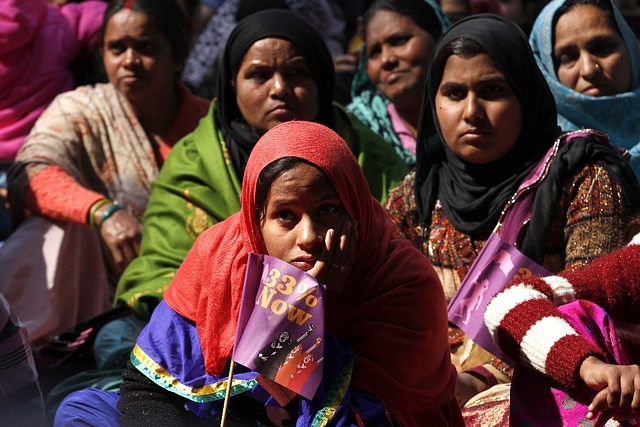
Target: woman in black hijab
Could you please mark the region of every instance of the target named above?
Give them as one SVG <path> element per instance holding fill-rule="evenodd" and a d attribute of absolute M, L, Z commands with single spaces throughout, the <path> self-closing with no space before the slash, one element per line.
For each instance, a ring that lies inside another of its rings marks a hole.
<path fill-rule="evenodd" d="M 562 136 L 557 126 L 554 98 L 536 64 L 525 35 L 517 26 L 499 16 L 480 14 L 459 21 L 440 39 L 434 51 L 426 84 L 418 136 L 417 168 L 389 197 L 385 206 L 403 234 L 431 260 L 443 284 L 447 301 L 451 300 L 491 233 L 502 220 L 504 208 L 524 210 L 524 223 L 502 225 L 510 234 L 502 237 L 551 272 L 581 265 L 624 244 L 624 228 L 633 215 L 640 210 L 640 188 L 628 164 L 619 151 L 610 146 L 605 134 L 588 130 Z M 475 344 L 460 330 L 452 326 L 449 333 L 452 358 L 459 370 L 457 397 L 461 407 L 484 390 L 511 381 L 512 368 Z M 504 419 L 486 419 L 488 412 L 479 411 L 477 406 L 464 409 L 467 425 L 501 425 Z M 508 391 L 501 404 L 508 415 Z M 528 185 L 514 198 L 525 180 Z"/>
<path fill-rule="evenodd" d="M 217 121 L 238 172 L 242 175 L 249 153 L 261 135 L 248 124 L 238 105 L 238 93 L 234 81 L 247 52 L 256 42 L 269 38 L 285 39 L 294 44 L 297 50 L 307 63 L 309 73 L 317 88 L 318 115 L 309 119 L 333 128 L 333 92 L 335 84 L 335 74 L 332 57 L 323 39 L 313 27 L 293 12 L 280 9 L 272 9 L 256 13 L 241 21 L 230 35 L 223 54 L 215 93 L 218 104 Z"/>

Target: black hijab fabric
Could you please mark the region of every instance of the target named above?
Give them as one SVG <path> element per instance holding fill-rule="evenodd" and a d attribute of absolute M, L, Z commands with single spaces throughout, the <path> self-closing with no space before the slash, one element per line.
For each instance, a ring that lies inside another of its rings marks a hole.
<path fill-rule="evenodd" d="M 331 128 L 333 114 L 332 105 L 335 80 L 335 73 L 332 57 L 321 35 L 299 15 L 291 11 L 280 9 L 269 9 L 252 14 L 240 21 L 231 33 L 226 44 L 221 61 L 216 88 L 218 126 L 221 129 L 238 175 L 242 178 L 248 157 L 260 135 L 247 124 L 242 117 L 237 104 L 235 91 L 231 84 L 247 51 L 256 41 L 272 37 L 285 39 L 293 43 L 307 62 L 318 88 L 319 112 L 315 121 Z"/>
<path fill-rule="evenodd" d="M 489 234 L 495 226 L 506 203 L 526 176 L 538 163 L 560 134 L 554 97 L 536 63 L 526 37 L 518 26 L 499 16 L 488 14 L 477 14 L 459 21 L 439 40 L 433 54 L 426 84 L 418 135 L 416 183 L 415 194 L 420 221 L 429 226 L 436 199 L 441 201 L 443 210 L 456 229 L 473 236 Z M 470 164 L 457 157 L 444 143 L 434 108 L 434 101 L 443 71 L 436 71 L 435 59 L 446 44 L 458 38 L 467 38 L 478 42 L 489 54 L 498 68 L 505 76 L 520 103 L 523 119 L 521 132 L 513 148 L 502 158 L 487 164 Z M 627 201 L 636 206 L 640 200 L 640 188 L 629 166 L 619 153 L 595 141 L 592 136 L 575 140 L 561 148 L 553 162 L 548 175 L 536 193 L 531 221 L 520 247 L 525 254 L 538 262 L 542 261 L 554 208 L 559 200 L 565 181 L 589 160 L 600 164 L 611 173 L 623 187 Z"/>
<path fill-rule="evenodd" d="M 439 197 L 445 213 L 456 228 L 468 234 L 492 231 L 506 202 L 516 190 L 519 184 L 552 145 L 559 132 L 556 123 L 555 101 L 533 57 L 526 37 L 517 26 L 498 16 L 481 14 L 458 21 L 439 41 L 434 51 L 426 84 L 418 135 L 416 193 L 418 209 L 421 220 L 428 224 L 435 201 Z M 484 47 L 498 68 L 505 76 L 520 103 L 523 119 L 522 129 L 515 145 L 505 156 L 491 163 L 478 165 L 465 162 L 459 158 L 445 145 L 435 113 L 434 102 L 441 76 L 434 77 L 434 60 L 445 45 L 458 38 L 466 38 L 474 40 Z"/>

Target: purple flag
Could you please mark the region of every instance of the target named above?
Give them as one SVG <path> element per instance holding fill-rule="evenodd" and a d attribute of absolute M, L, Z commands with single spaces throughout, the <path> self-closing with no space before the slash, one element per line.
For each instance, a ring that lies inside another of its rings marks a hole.
<path fill-rule="evenodd" d="M 313 276 L 279 259 L 266 255 L 253 254 L 249 256 L 233 357 L 234 361 L 248 368 L 256 371 L 279 384 L 307 398 L 312 399 L 322 379 L 323 371 L 324 339 L 324 299 L 325 289 Z"/>
<path fill-rule="evenodd" d="M 497 233 L 492 233 L 479 255 L 466 275 L 458 290 L 448 305 L 448 320 L 461 329 L 477 344 L 497 357 L 503 360 L 508 360 L 494 343 L 485 325 L 484 316 L 486 307 L 496 293 L 500 292 L 510 280 L 534 275 L 541 276 L 549 276 L 549 272 L 538 264 L 527 257 L 514 247 L 500 238 Z"/>

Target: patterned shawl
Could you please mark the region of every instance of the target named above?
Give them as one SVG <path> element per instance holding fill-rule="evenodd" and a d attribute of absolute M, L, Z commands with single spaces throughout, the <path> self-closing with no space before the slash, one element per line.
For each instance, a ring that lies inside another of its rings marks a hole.
<path fill-rule="evenodd" d="M 204 232 L 196 241 L 165 294 L 165 300 L 172 309 L 196 323 L 204 355 L 207 373 L 220 374 L 232 353 L 248 254 L 266 252 L 259 225 L 256 220 L 255 191 L 258 177 L 263 168 L 275 160 L 287 156 L 300 157 L 318 166 L 329 177 L 351 217 L 357 220 L 360 232 L 355 264 L 347 280 L 348 286 L 340 295 L 328 294 L 326 317 L 326 329 L 353 347 L 356 356 L 351 384 L 381 399 L 409 425 L 419 425 L 421 420 L 443 418 L 439 406 L 453 402 L 456 374 L 451 365 L 447 343 L 444 295 L 436 274 L 426 258 L 406 240 L 395 237 L 395 225 L 367 189 L 365 177 L 355 158 L 343 140 L 332 131 L 316 123 L 293 121 L 276 126 L 262 137 L 251 153 L 242 185 L 241 211 Z M 431 418 L 418 417 L 418 412 Z"/>
<path fill-rule="evenodd" d="M 558 80 L 553 62 L 553 21 L 557 10 L 564 4 L 564 0 L 552 0 L 538 15 L 529 39 L 537 63 L 550 87 L 557 104 L 558 116 L 558 123 L 564 131 L 582 128 L 591 128 L 603 131 L 609 135 L 613 144 L 629 150 L 632 156 L 631 164 L 636 175 L 640 177 L 640 117 L 637 112 L 640 111 L 640 49 L 635 35 L 613 2 L 614 17 L 630 57 L 632 80 L 631 91 L 612 96 L 594 97 L 580 94 L 565 86 Z"/>
<path fill-rule="evenodd" d="M 151 182 L 156 180 L 159 171 L 158 156 L 147 134 L 129 104 L 118 90 L 111 84 L 98 84 L 94 87 L 84 86 L 58 96 L 41 116 L 23 145 L 9 173 L 10 200 L 14 216 L 21 216 L 23 198 L 30 178 L 49 165 L 59 165 L 80 184 L 117 201 L 137 218 L 142 218 L 151 190 Z M 204 115 L 208 104 L 205 100 L 189 94 L 185 86 L 180 84 L 181 106 L 164 140 L 157 143 L 172 145 L 181 137 L 195 127 L 199 118 L 196 114 Z"/>

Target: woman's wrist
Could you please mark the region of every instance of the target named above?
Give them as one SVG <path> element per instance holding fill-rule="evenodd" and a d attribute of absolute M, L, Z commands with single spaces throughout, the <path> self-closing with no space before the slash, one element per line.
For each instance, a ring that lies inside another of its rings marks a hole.
<path fill-rule="evenodd" d="M 108 198 L 104 198 L 97 201 L 91 206 L 89 211 L 88 218 L 88 222 L 91 228 L 96 229 L 98 228 L 98 223 L 107 208 L 113 204 L 112 200 Z"/>
<path fill-rule="evenodd" d="M 113 201 L 106 198 L 107 199 L 102 199 L 97 202 L 91 207 L 89 219 L 91 227 L 96 230 L 100 230 L 102 224 L 112 216 L 117 211 L 123 209 L 119 205 L 117 201 Z"/>
<path fill-rule="evenodd" d="M 586 383 L 587 378 L 593 369 L 598 369 L 607 362 L 604 362 L 599 358 L 593 355 L 590 355 L 584 359 L 580 364 L 578 370 L 578 374 L 581 381 Z"/>
<path fill-rule="evenodd" d="M 122 210 L 122 207 L 118 205 L 117 201 L 114 201 L 111 205 L 107 205 L 106 209 L 103 210 L 99 220 L 96 225 L 97 230 L 101 230 L 100 229 L 103 223 L 109 219 L 113 214 L 119 210 Z"/>

